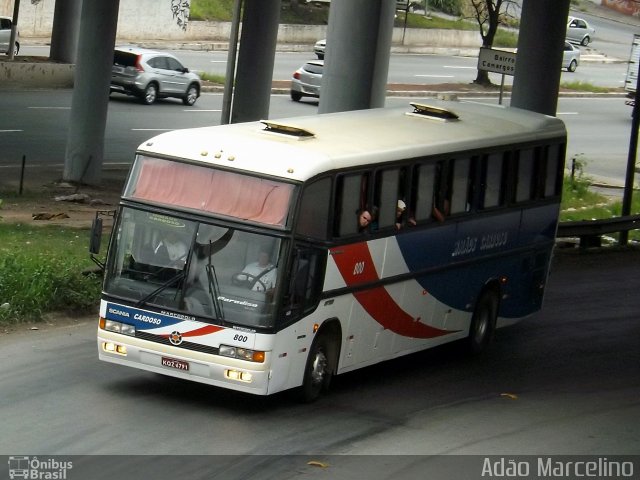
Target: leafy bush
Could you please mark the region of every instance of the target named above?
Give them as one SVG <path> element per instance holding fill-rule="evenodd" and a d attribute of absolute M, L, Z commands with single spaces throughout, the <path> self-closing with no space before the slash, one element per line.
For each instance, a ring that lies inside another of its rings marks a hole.
<path fill-rule="evenodd" d="M 101 280 L 99 276 L 86 274 L 87 269 L 93 265 L 89 259 L 87 247 L 89 235 L 87 231 L 80 231 L 55 227 L 29 227 L 22 225 L 0 225 L 0 306 L 0 323 L 12 323 L 29 320 L 40 320 L 45 313 L 59 311 L 74 313 L 87 313 L 95 309 L 99 302 L 101 287 Z"/>
<path fill-rule="evenodd" d="M 435 9 L 447 14 L 454 16 L 461 16 L 463 13 L 463 4 L 462 0 L 427 0 L 427 8 L 431 9 Z"/>

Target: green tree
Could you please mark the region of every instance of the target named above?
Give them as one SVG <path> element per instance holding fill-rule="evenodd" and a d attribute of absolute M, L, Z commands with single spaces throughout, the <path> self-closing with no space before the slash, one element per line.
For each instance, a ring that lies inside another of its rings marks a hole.
<path fill-rule="evenodd" d="M 482 40 L 482 47 L 489 48 L 493 47 L 494 40 L 500 24 L 508 24 L 508 19 L 514 17 L 513 13 L 519 6 L 516 0 L 469 0 L 473 11 L 472 15 L 479 25 L 479 29 Z M 487 71 L 478 69 L 477 76 L 473 83 L 488 86 L 492 85 Z"/>

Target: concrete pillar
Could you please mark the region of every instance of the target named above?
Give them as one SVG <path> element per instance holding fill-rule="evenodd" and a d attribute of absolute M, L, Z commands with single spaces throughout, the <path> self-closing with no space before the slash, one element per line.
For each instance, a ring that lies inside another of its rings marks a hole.
<path fill-rule="evenodd" d="M 54 14 L 52 30 L 50 54 L 50 59 L 61 62 L 74 64 L 76 61 L 76 55 L 80 25 L 80 19 L 82 4 L 82 0 L 56 0 Z"/>
<path fill-rule="evenodd" d="M 109 89 L 118 17 L 119 0 L 108 1 L 86 0 L 82 6 L 76 66 L 63 178 L 67 181 L 89 184 L 99 184 L 101 178 L 106 124 L 109 96 Z"/>
<path fill-rule="evenodd" d="M 268 118 L 277 40 L 278 26 L 280 16 L 281 0 L 245 0 L 236 74 L 235 90 L 232 103 L 231 123 L 235 123 L 259 120 Z"/>
<path fill-rule="evenodd" d="M 561 74 L 561 68 L 566 29 L 570 0 L 524 0 L 522 6 L 516 65 L 511 101 L 511 106 L 555 116 L 556 112 Z"/>
<path fill-rule="evenodd" d="M 319 108 L 319 113 L 324 113 L 383 107 L 386 99 L 386 89 L 396 1 L 392 0 L 335 0 L 331 2 L 327 32 L 327 42 Z"/>

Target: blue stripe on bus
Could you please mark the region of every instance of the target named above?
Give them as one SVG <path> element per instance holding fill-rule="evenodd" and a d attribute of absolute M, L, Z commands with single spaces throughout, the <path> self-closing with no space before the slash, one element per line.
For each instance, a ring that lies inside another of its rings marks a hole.
<path fill-rule="evenodd" d="M 506 297 L 501 301 L 500 316 L 511 318 L 523 317 L 539 309 L 541 300 L 540 284 L 546 279 L 546 270 L 556 229 L 557 205 L 548 205 L 522 212 L 517 210 L 511 213 L 485 217 L 458 223 L 453 221 L 431 229 L 404 232 L 396 237 L 401 252 L 410 271 L 417 271 L 444 266 L 441 270 L 421 276 L 416 279 L 423 288 L 440 301 L 452 308 L 464 311 L 472 311 L 477 296 L 487 281 L 504 277 L 509 281 L 501 288 Z M 533 246 L 525 250 L 519 250 L 520 246 Z M 482 257 L 489 257 L 485 262 Z"/>
<path fill-rule="evenodd" d="M 142 310 L 117 304 L 107 303 L 106 310 L 106 318 L 112 320 L 123 322 L 135 326 L 137 330 L 151 330 L 163 327 L 171 326 L 179 323 L 184 320 L 170 316 Z"/>

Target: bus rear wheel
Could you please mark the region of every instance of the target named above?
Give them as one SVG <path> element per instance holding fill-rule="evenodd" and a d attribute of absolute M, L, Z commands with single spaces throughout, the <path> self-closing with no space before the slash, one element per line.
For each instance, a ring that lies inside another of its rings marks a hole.
<path fill-rule="evenodd" d="M 306 403 L 310 403 L 318 399 L 323 390 L 328 389 L 332 377 L 331 358 L 331 343 L 328 335 L 321 335 L 313 342 L 305 368 L 303 382 L 300 392 L 300 400 Z"/>
<path fill-rule="evenodd" d="M 476 305 L 471 322 L 469 334 L 467 338 L 467 342 L 469 351 L 474 354 L 480 353 L 486 349 L 491 341 L 494 334 L 498 311 L 498 302 L 497 293 L 490 291 L 485 291 L 480 297 Z"/>

